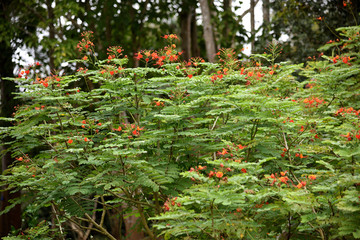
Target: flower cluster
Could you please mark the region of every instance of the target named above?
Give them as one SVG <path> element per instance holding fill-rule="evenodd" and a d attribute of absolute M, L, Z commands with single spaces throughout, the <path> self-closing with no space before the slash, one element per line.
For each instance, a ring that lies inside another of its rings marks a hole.
<path fill-rule="evenodd" d="M 158 107 L 163 106 L 164 106 L 164 102 L 158 101 L 154 101 L 154 105 Z"/>
<path fill-rule="evenodd" d="M 305 107 L 307 108 L 318 107 L 319 105 L 327 103 L 327 102 L 322 99 L 315 97 L 308 97 L 310 98 L 305 98 L 303 101 L 304 104 L 305 102 Z"/>
<path fill-rule="evenodd" d="M 118 46 L 111 46 L 107 48 L 107 52 L 109 63 L 111 59 L 119 58 L 122 54 L 123 50 L 122 47 Z"/>
<path fill-rule="evenodd" d="M 345 116 L 347 114 L 353 114 L 357 116 L 359 116 L 360 110 L 360 109 L 358 110 L 356 110 L 352 107 L 348 107 L 350 108 L 341 108 L 336 111 L 335 116 L 339 116 L 337 115 L 341 114 L 341 116 Z"/>
<path fill-rule="evenodd" d="M 223 48 L 219 50 L 216 55 L 219 58 L 219 62 L 222 66 L 222 68 L 226 68 L 230 70 L 230 71 L 239 69 L 240 67 L 240 62 L 237 58 L 237 54 L 238 55 L 233 49 L 227 48 Z"/>
<path fill-rule="evenodd" d="M 340 135 L 343 137 L 344 137 L 349 141 L 351 141 L 352 140 L 354 135 L 355 135 L 355 138 L 359 140 L 360 140 L 360 130 L 357 132 L 353 133 L 349 132 L 345 135 Z"/>
<path fill-rule="evenodd" d="M 194 57 L 189 60 L 190 61 L 186 61 L 180 62 L 180 63 L 176 68 L 184 72 L 185 76 L 186 76 L 189 78 L 191 78 L 199 72 L 199 68 L 197 68 L 201 65 L 199 64 L 205 62 L 205 60 L 199 57 Z"/>
<path fill-rule="evenodd" d="M 251 68 L 252 69 L 244 70 L 246 69 L 242 67 L 240 70 L 240 74 L 243 75 L 245 75 L 245 78 L 247 81 L 246 85 L 250 85 L 252 82 L 252 80 L 261 81 L 265 78 L 263 77 L 267 77 L 271 78 L 271 77 L 275 72 L 277 70 L 275 69 L 280 67 L 280 65 L 274 64 L 274 66 L 270 66 L 268 69 L 262 68 L 260 63 L 259 62 L 255 62 L 255 67 Z"/>
<path fill-rule="evenodd" d="M 171 211 L 170 210 L 171 207 L 175 207 L 176 206 L 181 207 L 181 203 L 176 203 L 177 197 L 173 198 L 168 198 L 165 203 L 164 202 L 163 208 L 165 212 L 167 211 Z"/>
<path fill-rule="evenodd" d="M 142 130 L 143 132 L 144 128 L 145 127 L 141 127 L 135 124 L 122 123 L 120 127 L 120 125 L 116 128 L 112 128 L 113 131 L 118 132 L 129 133 L 128 138 L 131 139 L 137 136 L 140 136 Z"/>
<path fill-rule="evenodd" d="M 20 69 L 20 70 L 17 77 L 19 78 L 23 78 L 23 76 L 26 80 L 27 79 L 30 73 L 30 71 L 31 69 L 37 67 L 35 66 L 40 66 L 40 63 L 39 62 L 35 62 L 35 63 L 30 65 L 27 67 L 23 69 Z"/>
<path fill-rule="evenodd" d="M 220 79 L 220 81 L 223 77 L 223 76 L 227 74 L 228 69 L 226 68 L 224 68 L 223 71 L 217 71 L 217 74 L 212 75 L 210 78 L 212 83 L 215 83 L 215 80 Z"/>
<path fill-rule="evenodd" d="M 94 48 L 94 43 L 90 40 L 93 34 L 93 32 L 91 31 L 86 31 L 81 34 L 81 35 L 83 38 L 78 42 L 77 47 L 77 48 L 80 53 L 93 53 L 94 51 L 93 46 Z"/>
<path fill-rule="evenodd" d="M 301 188 L 306 187 L 307 184 L 306 181 L 301 180 L 297 180 L 298 182 L 299 183 L 295 185 L 293 181 L 287 176 L 288 171 L 283 171 L 285 172 L 280 172 L 280 174 L 276 173 L 275 174 L 273 173 L 269 176 L 264 177 L 272 181 L 271 182 L 270 185 L 273 186 L 276 182 L 278 187 L 279 187 L 283 184 L 288 185 L 286 186 L 292 186 L 297 188 Z M 307 177 L 310 181 L 312 181 L 316 180 L 317 176 L 312 174 Z M 312 184 L 311 182 L 310 184 Z M 290 184 L 291 182 L 291 185 Z"/>
<path fill-rule="evenodd" d="M 352 59 L 348 56 L 342 56 L 341 59 L 343 63 L 348 65 L 351 66 L 350 62 L 351 60 Z M 331 58 L 331 59 L 334 64 L 337 63 L 340 58 L 340 57 L 341 56 L 337 55 L 336 56 Z"/>
<path fill-rule="evenodd" d="M 164 35 L 163 38 L 165 39 L 174 40 L 178 40 L 178 38 L 176 34 L 167 34 L 169 35 Z"/>
<path fill-rule="evenodd" d="M 183 53 L 181 52 L 176 51 L 176 44 L 172 41 L 178 39 L 177 35 L 173 34 L 169 34 L 162 37 L 170 42 L 170 44 L 162 49 L 158 51 L 152 50 L 143 50 L 138 52 L 134 54 L 134 58 L 139 61 L 139 60 L 143 60 L 144 61 L 146 65 L 151 62 L 153 62 L 153 65 L 156 66 L 160 67 L 167 63 L 175 62 L 179 61 L 180 57 Z"/>

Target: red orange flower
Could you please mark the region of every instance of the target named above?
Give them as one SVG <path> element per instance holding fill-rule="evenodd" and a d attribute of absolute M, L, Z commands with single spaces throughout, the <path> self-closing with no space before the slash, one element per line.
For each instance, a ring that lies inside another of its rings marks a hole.
<path fill-rule="evenodd" d="M 223 177 L 223 173 L 221 172 L 217 172 L 216 175 L 216 177 L 220 178 Z"/>
<path fill-rule="evenodd" d="M 284 183 L 287 183 L 288 179 L 289 181 L 288 177 L 284 176 L 286 177 L 280 177 L 279 180 Z"/>
<path fill-rule="evenodd" d="M 303 132 L 304 130 L 304 126 L 301 126 L 300 132 Z"/>
<path fill-rule="evenodd" d="M 310 175 L 307 177 L 311 180 L 316 180 L 316 175 Z"/>
<path fill-rule="evenodd" d="M 306 182 L 301 181 L 296 187 L 300 189 L 301 188 L 306 186 Z"/>
<path fill-rule="evenodd" d="M 139 51 L 136 55 L 135 59 L 140 60 L 143 56 Z"/>
<path fill-rule="evenodd" d="M 198 168 L 200 170 L 206 169 L 206 166 L 203 166 L 199 165 Z"/>

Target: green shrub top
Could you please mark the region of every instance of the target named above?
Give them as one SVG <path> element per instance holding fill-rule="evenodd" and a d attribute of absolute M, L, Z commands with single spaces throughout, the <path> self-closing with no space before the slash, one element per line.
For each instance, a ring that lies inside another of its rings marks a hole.
<path fill-rule="evenodd" d="M 22 190 L 23 194 L 12 206 L 20 202 L 25 204 L 25 214 L 29 220 L 25 233 L 35 239 L 64 238 L 71 222 L 85 228 L 91 224 L 93 230 L 113 239 L 119 237 L 110 235 L 109 225 L 103 219 L 121 206 L 120 216 L 135 214 L 140 217 L 143 229 L 152 240 L 161 235 L 166 239 L 320 239 L 360 238 L 360 193 L 359 160 L 360 156 L 359 37 L 360 27 L 339 28 L 344 39 L 324 45 L 321 51 L 333 51 L 331 56 L 321 55 L 322 59 L 311 60 L 304 64 L 275 63 L 280 47 L 273 42 L 268 53 L 254 56 L 251 62 L 238 60 L 235 51 L 223 48 L 218 54 L 219 62 L 213 65 L 197 57 L 181 63 L 181 52 L 176 51 L 177 35 L 164 35 L 170 44 L 158 51 L 145 50 L 135 54 L 145 67 L 126 68 L 127 58 L 119 46 L 108 47 L 108 59 L 97 60 L 90 32 L 85 33 L 77 46 L 82 59 L 73 61 L 79 67 L 76 73 L 67 75 L 56 74 L 42 79 L 36 64 L 26 69 L 15 80 L 21 89 L 16 93 L 21 103 L 11 120 L 13 127 L 2 129 L 3 133 L 12 137 L 11 150 L 17 160 L 0 178 L 11 189 Z M 56 217 L 57 229 L 50 228 L 50 220 L 38 214 L 48 206 Z M 22 239 L 22 234 L 5 239 Z M 91 218 L 94 212 L 98 212 L 99 217 Z M 47 220 L 37 225 L 41 219 Z"/>

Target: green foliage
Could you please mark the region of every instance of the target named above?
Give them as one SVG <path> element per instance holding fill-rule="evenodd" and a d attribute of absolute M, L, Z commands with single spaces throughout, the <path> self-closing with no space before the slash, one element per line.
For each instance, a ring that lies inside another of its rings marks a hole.
<path fill-rule="evenodd" d="M 273 55 L 258 55 L 254 57 L 269 60 L 269 66 L 260 62 L 242 64 L 230 50 L 223 50 L 227 58 L 218 64 L 205 63 L 200 59 L 193 59 L 189 62 L 177 63 L 173 60 L 178 54 L 172 44 L 161 50 L 148 52 L 149 56 L 153 53 L 159 53 L 155 69 L 146 59 L 146 50 L 136 56 L 146 62 L 147 68 L 124 68 L 128 60 L 122 57 L 122 48 L 111 47 L 108 60 L 99 61 L 93 51 L 83 48 L 83 66 L 74 74 L 37 79 L 36 74 L 29 73 L 27 77 L 14 79 L 23 90 L 16 95 L 24 101 L 12 119 L 5 119 L 15 124 L 6 131 L 13 138 L 12 149 L 18 161 L 0 178 L 12 189 L 22 190 L 25 196 L 20 199 L 25 205 L 29 216 L 49 207 L 55 216 L 59 234 L 65 236 L 70 222 L 86 228 L 90 227 L 113 240 L 104 217 L 117 210 L 119 215 L 132 214 L 141 217 L 143 228 L 153 240 L 157 234 L 169 239 L 311 239 L 359 238 L 360 209 L 359 146 L 360 137 L 359 120 L 359 76 L 358 43 L 360 26 L 339 29 L 345 38 L 337 56 L 323 56 L 325 60 L 296 65 L 285 63 L 274 64 L 279 49 L 275 48 Z M 43 238 L 56 236 L 46 226 L 41 231 Z M 91 41 L 89 33 L 84 33 L 84 43 Z M 304 78 L 304 82 L 298 82 L 298 76 Z M 29 226 L 29 233 L 36 226 Z"/>

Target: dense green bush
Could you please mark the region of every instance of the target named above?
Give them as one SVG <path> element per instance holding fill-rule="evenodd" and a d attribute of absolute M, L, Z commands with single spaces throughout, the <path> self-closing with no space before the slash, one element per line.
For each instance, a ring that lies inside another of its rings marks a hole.
<path fill-rule="evenodd" d="M 161 235 L 166 239 L 347 239 L 360 238 L 360 184 L 359 169 L 360 143 L 359 51 L 360 27 L 339 28 L 344 39 L 325 45 L 323 49 L 333 49 L 333 56 L 322 56 L 322 60 L 312 60 L 304 64 L 295 65 L 273 62 L 279 52 L 278 44 L 271 44 L 268 54 L 254 55 L 251 62 L 237 60 L 235 51 L 223 49 L 218 53 L 220 61 L 216 64 L 207 63 L 200 59 L 192 59 L 188 62 L 179 62 L 180 54 L 176 49 L 177 35 L 165 35 L 170 44 L 160 51 L 141 51 L 135 56 L 143 61 L 145 67 L 127 69 L 121 47 L 109 47 L 107 60 L 97 60 L 90 33 L 85 33 L 77 46 L 83 58 L 74 62 L 84 65 L 74 74 L 41 78 L 36 65 L 24 70 L 14 81 L 19 83 L 20 90 L 17 94 L 23 103 L 12 117 L 13 127 L 2 130 L 13 138 L 12 149 L 17 161 L 1 178 L 12 189 L 21 190 L 23 194 L 14 204 L 23 202 L 27 231 L 6 239 L 20 239 L 29 237 L 33 239 L 65 239 L 72 223 L 82 231 L 92 228 L 92 233 L 98 232 L 111 239 L 120 239 L 110 234 L 108 219 L 115 216 L 121 218 L 134 214 L 140 217 L 143 229 L 152 240 Z M 57 222 L 50 222 L 50 217 L 39 213 L 51 211 Z"/>

